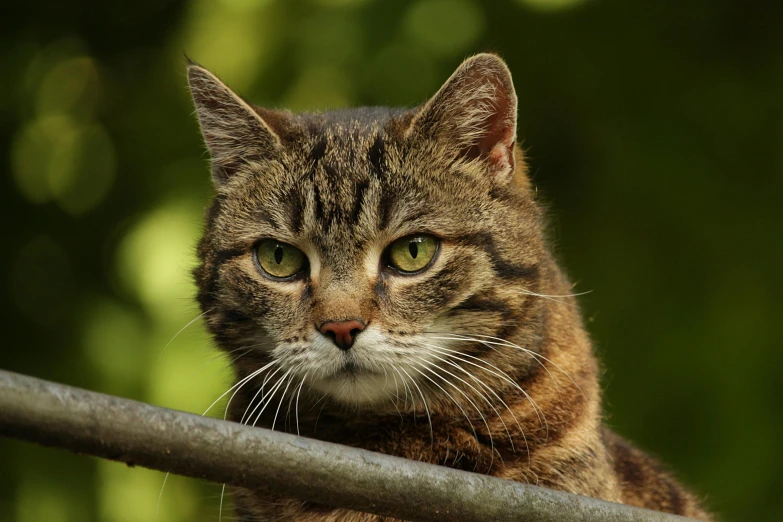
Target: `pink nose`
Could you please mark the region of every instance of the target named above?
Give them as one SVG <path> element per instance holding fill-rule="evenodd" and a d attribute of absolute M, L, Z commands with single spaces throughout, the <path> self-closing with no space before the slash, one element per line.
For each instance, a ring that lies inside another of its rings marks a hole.
<path fill-rule="evenodd" d="M 356 336 L 365 328 L 365 324 L 357 320 L 348 320 L 346 321 L 329 321 L 322 324 L 318 330 L 323 334 L 329 336 L 338 347 L 342 350 L 346 350 L 350 349 L 354 342 Z"/>

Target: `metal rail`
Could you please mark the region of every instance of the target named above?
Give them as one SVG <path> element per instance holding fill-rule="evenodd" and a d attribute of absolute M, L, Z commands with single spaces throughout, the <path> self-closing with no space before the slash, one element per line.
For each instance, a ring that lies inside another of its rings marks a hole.
<path fill-rule="evenodd" d="M 415 521 L 449 520 L 458 521 L 677 521 L 685 518 L 391 456 L 157 407 L 135 401 L 89 391 L 0 370 L 0 435 L 158 470 L 285 495 L 324 504 Z"/>

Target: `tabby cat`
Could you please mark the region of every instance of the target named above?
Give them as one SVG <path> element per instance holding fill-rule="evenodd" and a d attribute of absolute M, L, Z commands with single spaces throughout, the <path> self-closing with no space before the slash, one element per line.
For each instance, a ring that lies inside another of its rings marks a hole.
<path fill-rule="evenodd" d="M 206 230 L 198 250 L 200 264 L 195 273 L 200 304 L 216 342 L 232 359 L 240 386 L 228 409 L 231 420 L 632 505 L 703 518 L 707 516 L 697 500 L 654 461 L 603 425 L 598 367 L 570 285 L 547 246 L 542 215 L 516 137 L 517 100 L 509 69 L 497 55 L 481 54 L 466 60 L 431 99 L 415 109 L 365 108 L 304 114 L 255 107 L 233 92 L 212 73 L 193 63 L 188 68 L 189 83 L 205 142 L 211 154 L 216 196 L 207 214 Z M 374 521 L 382 517 L 239 489 L 234 492 L 237 515 L 241 521 Z"/>

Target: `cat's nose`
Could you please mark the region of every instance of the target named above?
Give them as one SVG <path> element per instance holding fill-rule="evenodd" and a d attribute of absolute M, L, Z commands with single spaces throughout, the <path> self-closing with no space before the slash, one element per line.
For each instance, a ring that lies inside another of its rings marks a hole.
<path fill-rule="evenodd" d="M 319 331 L 323 334 L 331 338 L 334 343 L 342 350 L 347 350 L 351 348 L 357 335 L 365 328 L 366 324 L 358 320 L 348 320 L 346 321 L 329 321 L 325 322 L 319 327 Z"/>

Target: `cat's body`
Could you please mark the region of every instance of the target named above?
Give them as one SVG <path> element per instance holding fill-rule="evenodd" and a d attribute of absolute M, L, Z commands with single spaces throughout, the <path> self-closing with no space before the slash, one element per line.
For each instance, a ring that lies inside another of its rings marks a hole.
<path fill-rule="evenodd" d="M 196 270 L 200 303 L 217 342 L 231 357 L 242 385 L 230 404 L 230 419 L 409 458 L 664 511 L 706 518 L 696 499 L 650 459 L 603 426 L 598 367 L 570 285 L 547 248 L 542 219 L 519 149 L 515 147 L 516 98 L 507 67 L 494 55 L 480 55 L 465 62 L 430 102 L 413 110 L 361 109 L 300 116 L 249 106 L 206 70 L 191 65 L 189 78 L 205 138 L 213 157 L 213 173 L 218 190 L 199 251 L 201 266 Z M 376 516 L 239 490 L 235 492 L 239 520 L 353 521 L 376 520 Z"/>

